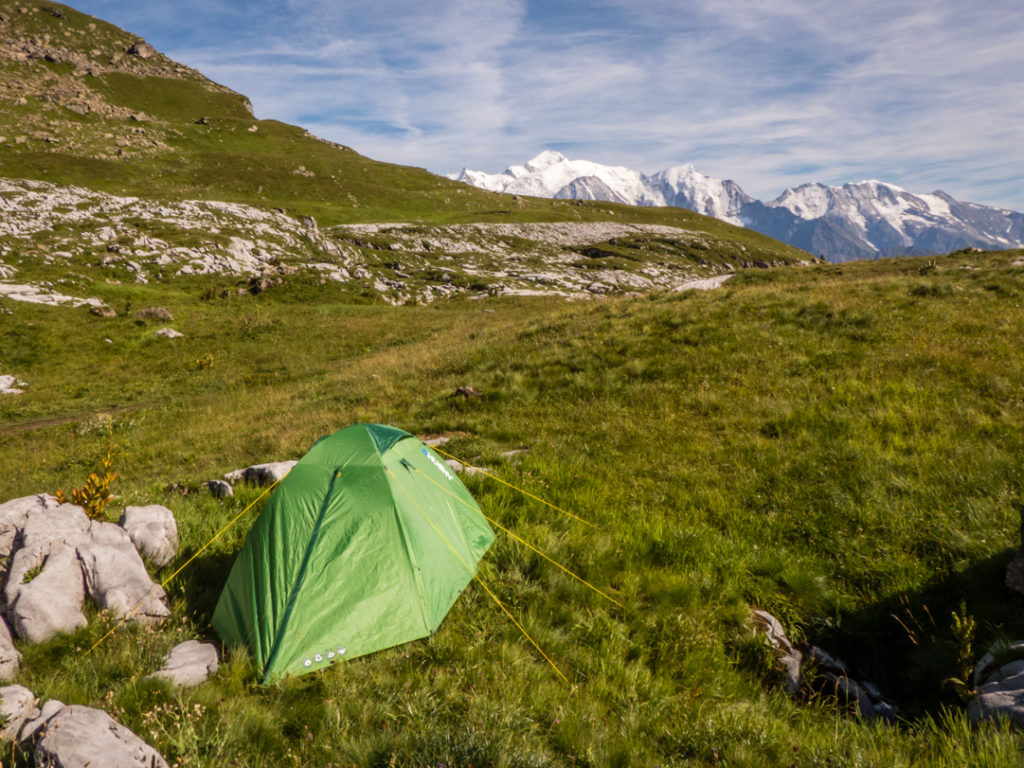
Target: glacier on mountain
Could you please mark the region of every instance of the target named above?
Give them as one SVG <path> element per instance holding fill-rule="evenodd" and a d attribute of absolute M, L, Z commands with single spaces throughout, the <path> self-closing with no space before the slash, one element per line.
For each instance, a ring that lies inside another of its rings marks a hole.
<path fill-rule="evenodd" d="M 746 194 L 735 181 L 707 177 L 688 164 L 674 166 L 648 176 L 630 168 L 568 158 L 557 151 L 546 150 L 522 165 L 509 166 L 504 172 L 492 174 L 467 169 L 448 177 L 494 192 L 564 199 L 596 200 L 634 205 L 681 207 L 765 234 L 833 261 L 946 252 L 971 247 L 1002 249 L 1024 247 L 1024 214 L 1005 209 L 958 201 L 941 191 L 917 195 L 893 184 L 872 180 L 833 186 L 812 182 L 788 189 L 773 201 L 763 202 Z"/>

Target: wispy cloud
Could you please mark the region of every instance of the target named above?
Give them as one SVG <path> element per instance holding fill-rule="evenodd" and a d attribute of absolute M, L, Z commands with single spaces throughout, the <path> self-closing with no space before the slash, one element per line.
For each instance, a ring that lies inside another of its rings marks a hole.
<path fill-rule="evenodd" d="M 181 0 L 174 4 L 84 0 L 78 7 L 140 33 L 169 54 L 252 98 L 257 114 L 296 123 L 376 158 L 447 172 L 466 166 L 496 171 L 552 145 L 580 157 L 652 171 L 680 162 L 694 162 L 704 173 L 736 180 L 758 197 L 773 197 L 788 186 L 812 180 L 835 183 L 878 177 L 920 192 L 942 187 L 956 197 L 1024 209 L 1024 148 L 1016 134 L 1024 121 L 1024 47 L 1018 43 L 1024 12 L 1019 0 L 988 0 L 982 8 L 950 0 L 853 0 L 843 4 L 792 0 L 561 0 L 556 4 L 519 0 L 439 0 L 426 4 L 397 0 L 214 0 Z"/>

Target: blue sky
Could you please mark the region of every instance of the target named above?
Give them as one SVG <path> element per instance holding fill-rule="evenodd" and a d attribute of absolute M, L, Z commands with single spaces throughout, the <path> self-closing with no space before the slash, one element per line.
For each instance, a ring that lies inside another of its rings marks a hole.
<path fill-rule="evenodd" d="M 651 172 L 689 161 L 707 175 L 735 180 L 750 194 L 769 200 L 790 186 L 810 181 L 838 184 L 876 177 L 919 193 L 942 189 L 957 198 L 1024 211 L 1024 6 L 1019 0 L 987 0 L 971 5 L 955 0 L 848 0 L 844 3 L 803 0 L 437 0 L 427 3 L 402 0 L 181 0 L 72 0 L 74 6 L 143 36 L 159 50 L 251 98 L 258 117 L 294 123 L 376 159 L 423 167 L 441 174 L 471 168 L 495 173 L 551 147 L 574 157 Z"/>

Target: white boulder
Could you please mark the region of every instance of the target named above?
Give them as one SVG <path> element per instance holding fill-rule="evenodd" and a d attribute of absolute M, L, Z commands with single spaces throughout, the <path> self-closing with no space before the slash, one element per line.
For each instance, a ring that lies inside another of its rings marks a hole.
<path fill-rule="evenodd" d="M 14 646 L 11 634 L 6 622 L 0 616 L 0 680 L 11 680 L 16 677 L 20 669 L 21 655 Z"/>
<path fill-rule="evenodd" d="M 298 462 L 293 460 L 254 465 L 228 473 L 223 477 L 230 483 L 241 481 L 257 485 L 268 485 L 283 479 Z"/>
<path fill-rule="evenodd" d="M 167 565 L 176 555 L 178 547 L 178 532 L 175 518 L 171 510 L 161 505 L 127 506 L 118 523 L 128 534 L 135 547 L 157 568 Z"/>
<path fill-rule="evenodd" d="M 176 686 L 193 686 L 205 681 L 209 676 L 217 671 L 219 664 L 216 648 L 212 644 L 189 640 L 174 647 L 165 659 L 162 667 L 152 675 L 168 679 Z"/>
<path fill-rule="evenodd" d="M 11 742 L 15 741 L 22 726 L 26 721 L 39 716 L 39 711 L 36 705 L 36 698 L 32 691 L 22 685 L 11 685 L 0 688 L 0 718 L 2 718 L 3 725 L 0 731 L 0 740 Z"/>
<path fill-rule="evenodd" d="M 159 753 L 126 727 L 112 719 L 106 712 L 86 706 L 70 705 L 62 708 L 39 728 L 34 753 L 35 765 L 53 768 L 81 768 L 102 766 L 106 768 L 168 768 L 168 764 Z"/>

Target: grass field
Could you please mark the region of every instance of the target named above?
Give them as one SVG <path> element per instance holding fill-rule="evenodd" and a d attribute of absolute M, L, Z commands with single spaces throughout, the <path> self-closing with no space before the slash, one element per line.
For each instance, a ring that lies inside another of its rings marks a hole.
<path fill-rule="evenodd" d="M 162 503 L 175 510 L 183 545 L 167 576 L 260 493 L 246 488 L 225 502 L 185 489 L 249 463 L 299 457 L 317 437 L 358 421 L 388 422 L 415 433 L 452 433 L 447 450 L 598 525 L 587 527 L 484 477 L 466 480 L 486 512 L 624 604 L 619 610 L 502 534 L 482 563 L 482 576 L 571 681 L 566 686 L 477 586 L 470 586 L 434 637 L 340 665 L 328 671 L 262 689 L 244 651 L 227 649 L 220 673 L 199 687 L 178 691 L 146 678 L 172 644 L 191 637 L 214 640 L 208 620 L 231 561 L 260 504 L 170 584 L 174 619 L 158 629 L 123 628 L 87 657 L 81 655 L 111 623 L 95 613 L 88 628 L 38 647 L 25 646 L 21 682 L 41 697 L 105 707 L 179 765 L 315 766 L 818 765 L 1019 765 L 1024 739 L 1000 726 L 968 727 L 958 693 L 942 680 L 959 674 L 952 613 L 964 611 L 977 620 L 976 656 L 994 639 L 1022 637 L 1021 603 L 1002 584 L 1024 502 L 1024 268 L 1011 266 L 1019 252 L 742 272 L 718 291 L 567 303 L 552 299 L 455 301 L 424 307 L 352 306 L 313 286 L 215 299 L 201 280 L 107 288 L 111 307 L 166 305 L 185 339 L 158 339 L 146 321 L 6 302 L 0 321 L 0 370 L 28 382 L 26 394 L 0 398 L 0 484 L 3 499 L 80 485 L 111 440 L 117 445 L 114 516 L 128 503 Z M 773 611 L 795 638 L 815 641 L 879 684 L 905 713 L 898 727 L 866 724 L 825 701 L 790 701 L 782 691 L 765 648 L 744 623 L 751 605 Z M 468 401 L 451 395 L 466 383 L 484 395 Z"/>

